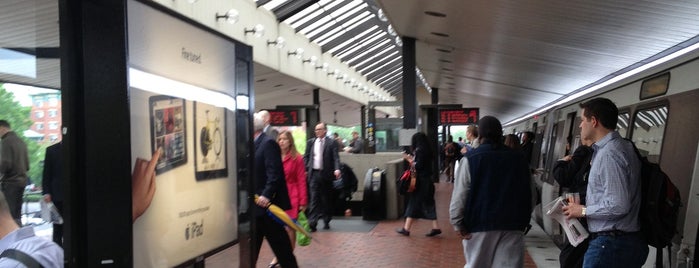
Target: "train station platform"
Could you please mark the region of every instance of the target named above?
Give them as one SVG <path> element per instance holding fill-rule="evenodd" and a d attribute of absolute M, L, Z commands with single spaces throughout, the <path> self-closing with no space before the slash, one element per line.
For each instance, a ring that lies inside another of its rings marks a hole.
<path fill-rule="evenodd" d="M 393 231 L 403 225 L 404 220 L 386 220 L 377 222 L 363 221 L 361 217 L 334 217 L 330 224 L 331 230 L 319 230 L 313 234 L 315 240 L 309 246 L 297 247 L 294 252 L 300 267 L 463 267 L 465 263 L 462 248 L 461 239 L 449 224 L 448 209 L 453 185 L 442 180 L 436 187 L 437 218 L 443 233 L 435 237 L 425 237 L 431 228 L 430 221 L 418 220 L 413 226 L 409 237 L 402 236 Z M 534 223 L 533 228 L 525 237 L 526 250 L 524 267 L 536 267 L 547 268 L 559 267 L 558 256 L 559 250 L 543 231 Z M 206 259 L 205 267 L 210 268 L 238 267 L 239 247 L 234 246 Z M 270 246 L 264 241 L 256 267 L 267 267 L 273 256 Z"/>

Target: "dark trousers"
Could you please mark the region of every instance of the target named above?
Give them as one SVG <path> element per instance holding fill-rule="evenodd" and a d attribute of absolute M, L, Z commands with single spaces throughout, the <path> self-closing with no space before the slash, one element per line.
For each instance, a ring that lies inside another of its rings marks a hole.
<path fill-rule="evenodd" d="M 53 224 L 53 241 L 57 244 L 62 247 L 63 237 L 63 224 Z M 55 206 L 59 213 L 63 216 L 63 201 L 57 201 L 53 200 L 54 206 Z"/>
<path fill-rule="evenodd" d="M 257 237 L 254 251 L 259 253 L 262 243 L 263 237 L 266 238 L 281 267 L 288 268 L 296 268 L 298 265 L 291 246 L 291 242 L 286 231 L 282 225 L 274 220 L 268 215 L 265 214 L 261 216 L 258 216 L 256 220 L 257 230 Z"/>
<path fill-rule="evenodd" d="M 17 223 L 20 226 L 22 226 L 21 221 L 21 208 L 23 199 L 23 195 L 25 187 L 25 183 L 9 182 L 3 182 L 1 187 L 7 201 L 10 213 L 12 217 Z"/>
<path fill-rule="evenodd" d="M 332 201 L 331 194 L 332 192 L 331 181 L 323 177 L 321 171 L 313 170 L 310 177 L 309 186 L 310 200 L 308 216 L 309 225 L 315 227 L 320 219 L 322 219 L 326 225 L 330 222 L 332 214 Z"/>
<path fill-rule="evenodd" d="M 563 247 L 559 256 L 560 264 L 560 268 L 582 268 L 583 264 L 584 256 L 589 244 L 590 238 L 587 238 L 576 247 L 575 247 L 568 243 Z"/>

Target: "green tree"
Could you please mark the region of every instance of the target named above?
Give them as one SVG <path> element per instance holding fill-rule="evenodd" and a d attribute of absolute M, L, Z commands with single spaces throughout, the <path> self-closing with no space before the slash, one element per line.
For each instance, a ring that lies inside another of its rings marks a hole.
<path fill-rule="evenodd" d="M 15 101 L 14 94 L 4 89 L 4 84 L 0 84 L 0 118 L 9 122 L 13 131 L 17 133 L 25 142 L 27 144 L 29 156 L 30 164 L 29 176 L 34 184 L 38 186 L 41 185 L 43 169 L 43 162 L 45 154 L 45 147 L 32 140 L 29 140 L 24 137 L 23 132 L 31 127 L 33 123 L 31 119 L 31 107 L 23 107 L 19 102 Z"/>

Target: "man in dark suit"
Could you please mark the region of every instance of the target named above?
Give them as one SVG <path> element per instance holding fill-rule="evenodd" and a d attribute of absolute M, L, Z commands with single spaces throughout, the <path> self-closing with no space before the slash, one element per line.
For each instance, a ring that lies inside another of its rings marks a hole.
<path fill-rule="evenodd" d="M 285 210 L 291 209 L 290 201 L 286 185 L 283 167 L 281 160 L 281 151 L 279 146 L 276 141 L 267 136 L 263 131 L 265 124 L 262 116 L 259 112 L 254 115 L 254 136 L 255 156 L 254 160 L 255 180 L 255 194 L 260 195 L 253 209 L 256 225 L 256 229 L 254 243 L 255 255 L 259 254 L 259 250 L 261 246 L 263 237 L 267 238 L 269 244 L 282 267 L 298 267 L 291 245 L 291 242 L 283 226 L 275 221 L 266 213 L 266 209 L 269 205 L 274 204 Z"/>
<path fill-rule="evenodd" d="M 63 178 L 62 177 L 62 142 L 47 147 L 45 156 L 42 187 L 43 191 L 43 197 L 45 202 L 53 202 L 58 211 L 62 214 L 63 202 L 64 201 L 62 187 Z M 54 223 L 53 226 L 53 241 L 60 246 L 62 246 L 63 236 L 63 225 Z"/>
<path fill-rule="evenodd" d="M 327 132 L 327 128 L 326 124 L 321 122 L 315 126 L 315 133 L 316 137 L 308 140 L 304 157 L 304 161 L 307 170 L 310 199 L 309 211 L 308 215 L 311 231 L 316 231 L 318 221 L 322 218 L 324 222 L 324 229 L 330 229 L 329 223 L 332 215 L 332 181 L 340 176 L 340 162 L 338 152 L 338 144 L 332 139 L 326 136 Z"/>
<path fill-rule="evenodd" d="M 264 121 L 264 126 L 263 133 L 264 133 L 271 138 L 271 139 L 276 141 L 279 134 L 279 131 L 272 127 L 271 124 L 271 117 L 270 113 L 266 110 L 262 110 L 259 112 L 262 117 Z"/>

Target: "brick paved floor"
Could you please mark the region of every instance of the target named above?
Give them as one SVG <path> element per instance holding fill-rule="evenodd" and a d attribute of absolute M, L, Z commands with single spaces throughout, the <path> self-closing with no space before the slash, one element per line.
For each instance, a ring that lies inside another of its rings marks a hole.
<path fill-rule="evenodd" d="M 359 233 L 324 231 L 313 233 L 318 242 L 312 242 L 310 246 L 296 248 L 295 253 L 300 267 L 452 267 L 462 267 L 465 263 L 462 251 L 461 240 L 449 225 L 448 214 L 448 208 L 452 187 L 451 183 L 441 182 L 436 185 L 436 196 L 438 221 L 443 233 L 435 237 L 427 237 L 423 236 L 431 229 L 430 221 L 418 220 L 412 227 L 411 236 L 407 237 L 397 234 L 394 230 L 403 226 L 403 220 L 387 220 L 379 222 L 375 228 L 367 233 Z M 205 267 L 238 267 L 238 247 L 235 246 L 207 259 Z M 271 250 L 264 241 L 259 257 L 257 267 L 266 267 L 273 257 Z M 537 267 L 530 256 L 525 254 L 525 267 Z"/>

